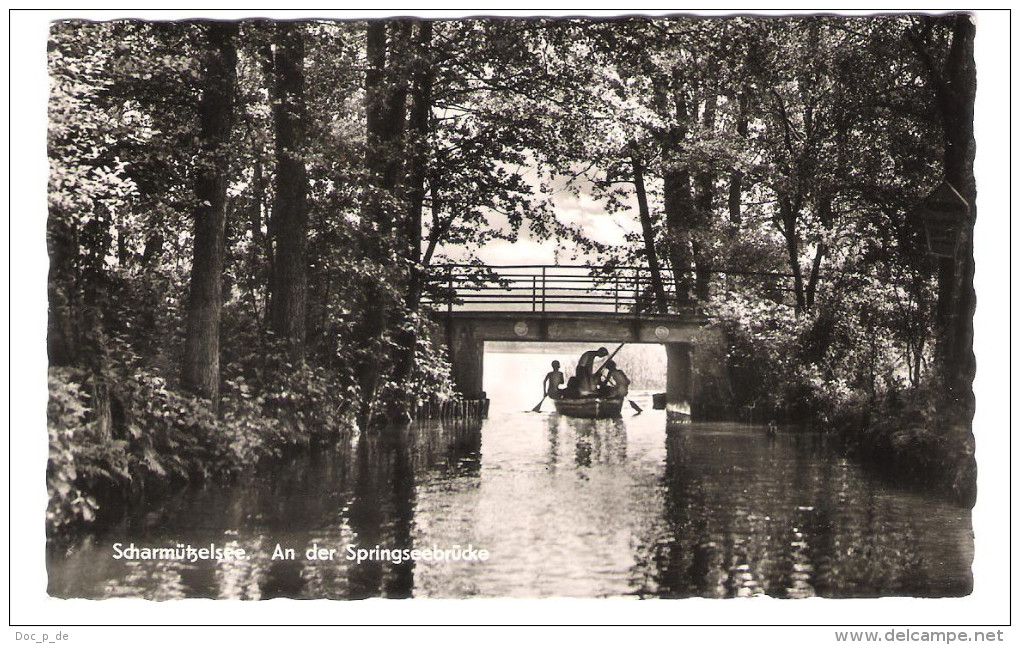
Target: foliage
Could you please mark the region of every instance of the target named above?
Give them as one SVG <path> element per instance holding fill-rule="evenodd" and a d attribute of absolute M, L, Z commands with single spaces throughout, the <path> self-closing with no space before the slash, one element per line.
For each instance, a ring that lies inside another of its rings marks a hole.
<path fill-rule="evenodd" d="M 405 410 L 410 411 L 427 402 L 448 400 L 457 397 L 451 379 L 450 366 L 445 352 L 439 349 L 436 342 L 436 335 L 441 332 L 436 324 L 414 316 L 406 323 L 411 326 L 417 325 L 423 332 L 416 337 L 414 368 L 411 378 L 406 383 L 398 383 L 391 380 L 384 383 L 380 397 L 384 405 L 397 405 Z"/>
<path fill-rule="evenodd" d="M 130 351 L 116 352 L 110 367 L 100 376 L 108 385 L 115 412 L 111 436 L 101 436 L 96 421 L 97 411 L 88 393 L 91 379 L 82 369 L 50 368 L 49 418 L 50 452 L 47 480 L 51 500 L 46 519 L 54 531 L 81 521 L 95 521 L 102 497 L 110 497 L 110 491 L 130 488 L 136 495 L 148 490 L 228 477 L 245 471 L 264 460 L 282 457 L 288 449 L 338 437 L 353 425 L 350 411 L 344 411 L 343 402 L 332 389 L 333 380 L 321 369 L 288 369 L 280 363 L 260 377 L 264 380 L 248 381 L 242 374 L 226 380 L 218 414 L 203 399 L 172 389 L 165 379 L 151 371 L 121 361 Z"/>
<path fill-rule="evenodd" d="M 87 399 L 79 384 L 71 380 L 79 375 L 68 369 L 50 369 L 49 388 L 50 394 L 47 412 L 49 443 L 49 460 L 47 470 L 47 488 L 49 499 L 46 515 L 47 524 L 56 529 L 81 521 L 94 521 L 100 504 L 83 484 L 90 477 L 116 478 L 120 473 L 127 474 L 123 467 L 123 450 L 100 441 L 93 436 L 94 428 L 87 421 Z"/>
<path fill-rule="evenodd" d="M 653 294 L 662 310 L 694 306 L 727 329 L 735 406 L 755 405 L 775 417 L 861 420 L 860 410 L 901 397 L 906 420 L 937 387 L 938 317 L 947 311 L 941 268 L 925 255 L 910 211 L 942 178 L 954 124 L 941 111 L 958 21 L 897 14 L 868 17 L 583 19 L 301 22 L 288 32 L 304 45 L 302 139 L 283 150 L 278 24 L 255 20 L 242 22 L 235 40 L 237 88 L 229 162 L 216 178 L 227 192 L 217 369 L 222 387 L 217 401 L 194 398 L 178 386 L 193 254 L 201 130 L 198 115 L 204 85 L 208 23 L 127 21 L 54 23 L 50 35 L 49 219 L 50 283 L 50 521 L 55 527 L 93 518 L 104 490 L 199 480 L 228 474 L 381 417 L 396 419 L 417 403 L 457 396 L 423 298 L 430 266 L 452 258 L 473 264 L 484 245 L 529 236 L 598 265 L 661 266 L 666 284 Z M 295 159 L 307 177 L 307 206 L 294 219 L 307 234 L 307 266 L 296 262 L 301 305 L 286 313 L 302 322 L 298 353 L 271 333 L 280 283 L 280 161 Z M 624 233 L 624 244 L 610 245 L 590 234 L 584 219 L 552 208 L 556 191 L 568 191 Z M 892 445 L 949 446 L 944 422 L 929 418 L 888 433 Z"/>

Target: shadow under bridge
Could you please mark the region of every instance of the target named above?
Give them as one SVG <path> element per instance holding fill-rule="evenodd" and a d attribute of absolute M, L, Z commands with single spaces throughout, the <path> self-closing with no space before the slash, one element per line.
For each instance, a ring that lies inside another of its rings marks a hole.
<path fill-rule="evenodd" d="M 483 399 L 484 343 L 490 341 L 580 342 L 596 345 L 615 343 L 654 343 L 664 345 L 667 354 L 666 399 L 669 410 L 689 418 L 692 409 L 697 411 L 696 347 L 717 333 L 706 327 L 707 319 L 694 302 L 680 302 L 667 291 L 667 311 L 656 310 L 656 301 L 651 296 L 652 277 L 648 269 L 636 267 L 593 267 L 586 265 L 444 265 L 433 268 L 426 283 L 425 301 L 444 330 L 442 341 L 448 349 L 455 386 L 466 399 Z"/>

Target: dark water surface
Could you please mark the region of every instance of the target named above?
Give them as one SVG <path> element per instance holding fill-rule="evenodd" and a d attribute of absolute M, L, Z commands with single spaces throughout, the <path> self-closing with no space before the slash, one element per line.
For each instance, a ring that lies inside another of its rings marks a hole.
<path fill-rule="evenodd" d="M 616 420 L 575 420 L 547 412 L 535 414 L 508 395 L 500 406 L 490 387 L 495 409 L 483 425 L 421 423 L 387 438 L 366 435 L 340 448 L 309 456 L 232 485 L 185 491 L 149 510 L 132 512 L 123 522 L 49 551 L 49 594 L 62 597 L 225 598 L 501 597 L 550 596 L 732 597 L 764 594 L 776 597 L 960 596 L 970 592 L 973 546 L 970 511 L 930 495 L 898 488 L 840 455 L 821 432 L 790 429 L 768 438 L 761 427 L 742 424 L 696 424 L 667 430 L 663 413 L 652 411 L 648 395 L 634 397 L 646 412 Z M 168 548 L 179 544 L 243 547 L 251 559 L 195 562 L 114 559 L 114 543 Z M 489 551 L 488 561 L 350 562 L 346 557 L 348 548 L 448 549 L 470 545 Z M 521 355 L 487 357 L 486 368 L 510 375 Z M 333 560 L 306 560 L 305 551 L 312 546 L 337 549 Z M 272 559 L 276 545 L 295 550 L 296 560 Z"/>

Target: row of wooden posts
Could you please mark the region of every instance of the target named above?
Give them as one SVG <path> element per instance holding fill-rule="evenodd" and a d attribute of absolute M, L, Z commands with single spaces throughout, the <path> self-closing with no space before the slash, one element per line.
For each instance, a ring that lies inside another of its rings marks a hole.
<path fill-rule="evenodd" d="M 454 399 L 442 401 L 431 401 L 421 404 L 415 412 L 415 419 L 419 420 L 426 419 L 454 419 L 458 420 L 467 419 L 482 419 L 487 418 L 489 406 L 489 398 L 468 400 L 460 399 Z"/>

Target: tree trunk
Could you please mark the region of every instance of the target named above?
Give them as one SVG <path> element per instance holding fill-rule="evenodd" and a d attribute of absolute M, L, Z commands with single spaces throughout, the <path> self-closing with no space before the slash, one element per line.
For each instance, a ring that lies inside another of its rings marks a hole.
<path fill-rule="evenodd" d="M 805 306 L 807 310 L 813 307 L 821 270 L 822 262 L 828 250 L 824 240 L 819 238 L 805 293 Z M 832 197 L 827 195 L 819 198 L 818 213 L 819 221 L 827 232 L 832 226 Z"/>
<path fill-rule="evenodd" d="M 944 125 L 946 180 L 953 185 L 968 202 L 970 209 L 962 230 L 957 258 L 941 262 L 939 286 L 939 308 L 946 382 L 951 400 L 959 401 L 967 419 L 972 418 L 974 407 L 972 385 L 976 367 L 973 351 L 973 318 L 975 310 L 973 232 L 976 219 L 976 184 L 974 174 L 975 145 L 973 128 L 976 75 L 973 56 L 975 27 L 969 15 L 961 14 L 951 18 L 953 35 L 944 78 L 936 97 Z"/>
<path fill-rule="evenodd" d="M 799 256 L 799 241 L 796 229 L 797 215 L 797 210 L 787 197 L 780 197 L 780 209 L 783 226 L 783 234 L 787 245 L 788 259 L 794 280 L 794 290 L 796 301 L 796 313 L 802 313 L 805 309 L 806 303 L 802 273 Z"/>
<path fill-rule="evenodd" d="M 261 237 L 267 264 L 268 272 L 266 278 L 264 304 L 264 324 L 271 328 L 273 317 L 274 294 L 277 290 L 277 275 L 275 265 L 276 260 L 277 226 L 278 222 L 273 213 L 273 204 L 267 197 L 268 189 L 264 169 L 261 149 L 254 149 L 255 160 L 253 190 L 257 193 L 256 200 L 264 212 L 266 235 Z M 262 44 L 255 49 L 255 57 L 262 73 L 262 77 L 267 87 L 274 92 L 276 75 L 273 48 L 273 39 L 266 34 Z"/>
<path fill-rule="evenodd" d="M 209 47 L 207 54 L 204 88 L 200 106 L 200 135 L 202 163 L 198 166 L 195 191 L 197 205 L 195 209 L 194 252 L 181 383 L 183 388 L 216 403 L 219 392 L 219 332 L 222 301 L 222 282 L 230 139 L 236 81 L 236 53 L 234 41 L 237 31 L 237 24 L 225 22 L 211 22 L 208 31 Z"/>
<path fill-rule="evenodd" d="M 410 23 L 403 21 L 393 23 L 393 37 L 387 41 L 387 21 L 369 22 L 366 41 L 366 55 L 368 63 L 365 79 L 366 133 L 366 169 L 367 179 L 361 209 L 361 224 L 365 241 L 365 259 L 379 266 L 384 277 L 366 276 L 362 290 L 363 313 L 353 333 L 361 349 L 355 368 L 361 396 L 359 418 L 360 427 L 366 428 L 373 423 L 379 386 L 393 365 L 384 354 L 383 338 L 390 323 L 394 303 L 387 301 L 387 292 L 380 280 L 395 280 L 394 255 L 401 248 L 393 236 L 403 237 L 405 228 L 396 226 L 397 213 L 407 212 L 394 206 L 401 196 L 398 190 L 404 152 L 403 140 L 407 92 L 406 79 L 396 68 L 397 54 L 409 37 Z"/>
<path fill-rule="evenodd" d="M 711 273 L 711 262 L 705 244 L 708 229 L 712 219 L 715 190 L 715 172 L 706 164 L 697 173 L 695 204 L 697 223 L 692 238 L 692 252 L 695 269 L 695 297 L 701 302 L 707 302 L 710 295 Z M 715 128 L 715 116 L 718 97 L 712 82 L 709 86 L 710 95 L 706 98 L 703 125 L 708 132 Z"/>
<path fill-rule="evenodd" d="M 432 22 L 426 20 L 418 23 L 418 35 L 414 54 L 415 62 L 412 81 L 411 104 L 409 119 L 408 164 L 406 179 L 408 202 L 405 223 L 405 233 L 407 248 L 406 255 L 417 267 L 421 257 L 423 212 L 431 137 L 431 123 L 433 74 L 431 60 Z M 411 277 L 408 302 L 410 308 L 417 308 L 418 286 L 421 276 L 416 272 Z"/>
<path fill-rule="evenodd" d="M 76 321 L 76 313 L 80 308 L 78 301 L 74 263 L 77 250 L 76 230 L 68 223 L 62 213 L 55 209 L 50 212 L 47 227 L 47 244 L 50 264 L 48 275 L 48 312 L 47 351 L 50 367 L 74 365 L 78 357 L 78 325 Z"/>
<path fill-rule="evenodd" d="M 664 174 L 664 198 L 663 203 L 667 229 L 667 250 L 675 285 L 676 298 L 679 303 L 690 303 L 692 295 L 692 282 L 690 276 L 692 257 L 690 234 L 691 218 L 693 208 L 689 173 L 686 169 L 669 171 Z"/>
<path fill-rule="evenodd" d="M 976 301 L 974 286 L 973 227 L 976 220 L 976 185 L 973 168 L 975 149 L 973 128 L 976 75 L 974 63 L 974 25 L 969 14 L 961 14 L 942 18 L 929 18 L 928 28 L 947 23 L 952 33 L 950 48 L 944 64 L 940 67 L 923 37 L 908 30 L 906 36 L 926 67 L 943 127 L 945 178 L 971 206 L 960 233 L 956 258 L 940 258 L 938 268 L 938 300 L 936 306 L 936 342 L 937 366 L 942 375 L 949 411 L 970 423 L 974 410 L 972 384 L 976 366 L 973 353 L 973 318 Z"/>
<path fill-rule="evenodd" d="M 731 171 L 728 201 L 729 218 L 732 223 L 739 225 L 742 220 L 741 206 L 744 174 L 741 170 L 735 168 Z M 748 135 L 747 92 L 741 92 L 738 98 L 737 134 L 745 140 Z"/>
<path fill-rule="evenodd" d="M 274 118 L 276 133 L 276 186 L 273 215 L 276 238 L 275 281 L 272 306 L 271 329 L 286 345 L 289 358 L 295 364 L 303 360 L 305 353 L 307 290 L 308 181 L 304 159 L 306 110 L 304 95 L 304 47 L 300 23 L 283 22 L 278 25 L 278 37 L 275 55 Z"/>
<path fill-rule="evenodd" d="M 632 143 L 631 157 L 636 194 L 638 202 L 646 258 L 651 276 L 651 281 L 656 303 L 656 311 L 661 312 L 668 312 L 668 303 L 655 246 L 655 234 L 651 219 L 644 182 L 642 164 L 635 145 Z"/>
<path fill-rule="evenodd" d="M 256 322 L 260 327 L 269 320 L 269 302 L 271 290 L 267 283 L 263 305 L 261 318 L 257 309 L 258 304 L 255 294 L 255 289 L 262 272 L 257 269 L 260 265 L 260 251 L 265 253 L 266 262 L 268 266 L 267 282 L 271 281 L 274 274 L 272 266 L 274 261 L 271 242 L 262 231 L 265 200 L 265 183 L 261 153 L 257 148 L 254 152 L 253 181 L 254 202 L 250 210 L 249 219 L 250 232 L 252 240 L 249 259 L 252 269 L 252 288 L 251 295 L 253 307 L 257 307 L 253 314 Z"/>
<path fill-rule="evenodd" d="M 663 203 L 667 232 L 667 250 L 675 285 L 676 300 L 682 304 L 691 302 L 692 282 L 689 276 L 692 262 L 691 235 L 695 216 L 690 173 L 687 167 L 669 159 L 681 151 L 688 129 L 690 117 L 682 86 L 679 69 L 674 69 L 673 78 L 676 88 L 672 97 L 677 126 L 666 138 L 664 144 L 664 165 L 663 174 L 664 190 Z"/>
<path fill-rule="evenodd" d="M 113 435 L 113 419 L 109 375 L 109 358 L 104 329 L 104 311 L 108 305 L 107 298 L 106 277 L 98 266 L 95 270 L 86 270 L 83 302 L 84 306 L 83 321 L 82 355 L 88 374 L 87 381 L 92 419 L 97 437 L 101 440 L 110 440 Z"/>
<path fill-rule="evenodd" d="M 396 333 L 397 359 L 394 371 L 394 381 L 402 384 L 408 382 L 413 373 L 418 335 L 414 318 L 418 313 L 426 265 L 422 261 L 422 224 L 431 137 L 432 90 L 433 78 L 431 59 L 432 22 L 425 20 L 417 23 L 416 50 L 413 54 L 414 66 L 412 76 L 407 163 L 405 182 L 407 208 L 404 220 L 404 252 L 409 267 L 405 299 L 405 311 L 412 319 L 404 323 Z M 389 413 L 391 420 L 403 420 L 409 417 L 404 402 L 395 402 Z"/>

